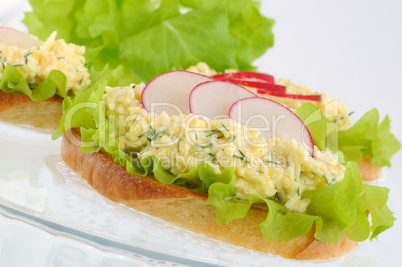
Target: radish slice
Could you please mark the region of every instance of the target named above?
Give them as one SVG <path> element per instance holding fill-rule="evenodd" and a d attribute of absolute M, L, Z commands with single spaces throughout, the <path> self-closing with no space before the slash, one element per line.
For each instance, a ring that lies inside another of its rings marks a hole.
<path fill-rule="evenodd" d="M 191 90 L 197 85 L 203 82 L 214 80 L 208 76 L 186 71 L 171 71 L 158 76 L 149 82 L 142 92 L 142 103 L 144 107 L 148 112 L 160 114 L 164 111 L 169 115 L 182 114 L 189 114 L 189 98 Z"/>
<path fill-rule="evenodd" d="M 281 140 L 291 141 L 293 139 L 300 143 L 304 144 L 310 155 L 313 155 L 314 147 L 310 132 L 300 118 L 287 108 L 276 102 L 265 98 L 254 97 L 240 100 L 233 104 L 229 112 L 229 117 L 243 125 L 259 129 L 261 133 L 260 136 L 266 139 L 270 139 L 278 136 Z"/>
<path fill-rule="evenodd" d="M 18 47 L 22 49 L 28 49 L 32 47 L 41 45 L 41 42 L 37 39 L 29 35 L 17 30 L 11 28 L 5 27 L 0 27 L 0 44 L 4 44 L 8 46 L 14 46 Z"/>
<path fill-rule="evenodd" d="M 258 80 L 267 82 L 271 83 L 275 83 L 274 78 L 273 76 L 267 74 L 255 72 L 232 72 L 228 73 L 224 73 L 218 74 L 213 76 L 214 79 L 221 80 L 231 79 L 250 80 Z"/>
<path fill-rule="evenodd" d="M 211 119 L 226 118 L 231 106 L 237 101 L 245 98 L 256 97 L 256 95 L 250 91 L 240 86 L 230 83 L 222 81 L 208 81 L 203 83 L 199 84 L 191 91 L 189 100 L 190 108 L 191 113 L 199 115 L 203 115 Z"/>
<path fill-rule="evenodd" d="M 284 92 L 278 92 L 266 90 L 257 90 L 257 93 L 260 94 L 269 95 L 279 97 L 289 98 L 294 99 L 307 100 L 319 102 L 321 101 L 321 95 L 302 95 L 292 94 L 288 94 Z"/>
<path fill-rule="evenodd" d="M 231 79 L 222 80 L 222 81 L 226 81 L 234 83 L 240 85 L 255 88 L 259 89 L 262 91 L 268 90 L 269 91 L 280 92 L 285 93 L 286 91 L 286 87 L 284 86 L 272 83 L 256 81 L 243 80 Z"/>
<path fill-rule="evenodd" d="M 285 93 L 283 92 L 287 91 L 285 86 L 275 84 L 274 77 L 270 75 L 261 73 L 251 72 L 235 72 L 231 73 L 223 73 L 211 76 L 216 80 L 232 82 L 232 83 L 244 86 L 249 87 L 266 90 L 276 91 Z"/>

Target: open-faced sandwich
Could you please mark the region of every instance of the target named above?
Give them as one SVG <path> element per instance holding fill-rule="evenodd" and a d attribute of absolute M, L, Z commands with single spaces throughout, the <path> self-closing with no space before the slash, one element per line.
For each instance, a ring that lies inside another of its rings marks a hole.
<path fill-rule="evenodd" d="M 102 80 L 108 80 L 111 84 L 115 83 L 113 77 L 121 77 L 122 72 L 119 68 L 112 72 L 107 66 L 99 72 L 92 68 L 88 70 L 84 57 L 85 47 L 66 42 L 62 39 L 56 40 L 56 32 L 52 33 L 44 42 L 34 36 L 6 27 L 0 27 L 0 120 L 20 124 L 27 124 L 35 127 L 56 129 L 62 114 L 62 100 L 69 95 L 73 95 L 78 90 L 84 90 Z"/>
<path fill-rule="evenodd" d="M 389 131 L 390 123 L 387 117 L 379 124 L 378 110 L 373 109 L 352 127 L 346 107 L 323 93 L 316 93 L 305 87 L 267 75 L 241 71 L 253 71 L 252 61 L 261 55 L 273 44 L 272 21 L 258 12 L 258 1 L 141 1 L 134 5 L 129 1 L 69 1 L 55 0 L 49 9 L 43 1 L 31 0 L 33 11 L 27 14 L 25 20 L 31 32 L 41 37 L 57 29 L 64 39 L 87 47 L 86 59 L 100 66 L 109 63 L 113 66 L 121 64 L 126 67 L 126 75 L 136 82 L 145 82 L 148 86 L 110 87 L 100 83 L 90 90 L 78 91 L 64 100 L 64 112 L 54 138 L 63 136 L 61 157 L 102 195 L 196 232 L 243 247 L 296 259 L 326 259 L 344 255 L 356 248 L 358 242 L 375 237 L 393 225 L 395 219 L 387 206 L 388 188 L 363 184 L 358 164 L 366 180 L 378 178 L 380 167 L 389 166 L 391 157 L 401 146 Z M 205 60 L 217 73 L 205 66 L 199 65 L 190 70 L 207 75 L 171 70 L 184 69 Z M 67 11 L 66 20 L 60 23 L 59 13 Z M 230 67 L 239 70 L 225 73 Z"/>
<path fill-rule="evenodd" d="M 70 91 L 74 92 L 80 89 L 86 89 L 91 83 L 84 56 L 85 48 L 72 44 L 68 44 L 63 40 L 55 40 L 56 33 L 51 34 L 46 41 L 41 41 L 35 37 L 10 28 L 0 27 L 0 120 L 16 123 L 21 123 L 44 128 L 57 128 L 62 112 L 62 99 L 66 97 Z"/>
<path fill-rule="evenodd" d="M 363 183 L 356 163 L 341 164 L 337 156 L 328 149 L 320 150 L 313 142 L 314 131 L 308 129 L 295 113 L 282 105 L 268 99 L 259 97 L 242 87 L 227 82 L 215 81 L 207 76 L 184 71 L 174 71 L 158 76 L 143 89 L 139 84 L 126 87 L 105 87 L 104 83 L 95 89 L 77 93 L 75 98 L 65 100 L 65 112 L 54 137 L 63 136 L 61 155 L 64 161 L 74 170 L 78 172 L 102 195 L 185 228 L 219 240 L 251 249 L 295 259 L 327 259 L 343 255 L 355 249 L 358 242 L 374 238 L 393 225 L 395 219 L 386 205 L 389 189 Z M 255 128 L 260 119 L 276 128 L 259 130 Z M 251 122 L 257 117 L 257 124 Z"/>

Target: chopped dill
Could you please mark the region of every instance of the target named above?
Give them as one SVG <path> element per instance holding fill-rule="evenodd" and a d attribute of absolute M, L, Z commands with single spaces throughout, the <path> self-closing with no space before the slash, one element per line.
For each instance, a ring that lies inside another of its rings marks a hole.
<path fill-rule="evenodd" d="M 209 137 L 220 132 L 219 130 L 213 130 L 209 131 L 209 134 L 205 136 L 208 137 Z"/>
<path fill-rule="evenodd" d="M 278 192 L 276 192 L 275 195 L 277 197 L 278 201 L 282 201 L 281 200 L 280 196 Z"/>
<path fill-rule="evenodd" d="M 212 143 L 208 143 L 210 144 L 203 146 L 205 145 L 196 144 L 196 143 L 193 145 L 204 149 L 205 148 L 210 148 L 214 145 Z"/>
<path fill-rule="evenodd" d="M 323 177 L 328 185 L 330 184 L 325 174 L 323 174 Z"/>
<path fill-rule="evenodd" d="M 273 163 L 271 164 L 279 165 L 279 163 L 269 160 L 265 159 L 262 161 L 267 164 Z"/>
<path fill-rule="evenodd" d="M 227 131 L 229 132 L 229 131 L 226 126 L 222 123 L 222 127 Z"/>
<path fill-rule="evenodd" d="M 233 157 L 244 161 L 244 162 L 249 163 L 246 156 L 245 155 L 241 150 L 238 150 L 238 151 L 240 155 L 241 156 L 235 155 L 233 155 Z"/>
<path fill-rule="evenodd" d="M 138 138 L 142 138 L 144 135 L 151 143 L 151 141 L 155 141 L 161 138 L 162 135 L 166 133 L 166 130 L 161 131 L 158 133 L 156 133 L 155 129 L 150 126 L 150 130 L 138 136 Z"/>
<path fill-rule="evenodd" d="M 27 53 L 24 54 L 25 61 L 25 65 L 29 64 L 28 63 L 28 56 L 32 54 L 34 52 L 30 50 L 28 50 Z"/>

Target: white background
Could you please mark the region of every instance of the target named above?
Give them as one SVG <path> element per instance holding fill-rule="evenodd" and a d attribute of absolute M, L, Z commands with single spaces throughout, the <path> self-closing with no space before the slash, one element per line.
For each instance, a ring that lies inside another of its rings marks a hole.
<path fill-rule="evenodd" d="M 262 11 L 266 16 L 274 18 L 276 22 L 274 27 L 275 41 L 274 47 L 256 62 L 264 70 L 273 74 L 277 77 L 289 78 L 298 83 L 302 83 L 316 91 L 325 91 L 347 105 L 350 111 L 356 111 L 353 117 L 358 118 L 373 107 L 379 108 L 382 116 L 389 113 L 393 122 L 393 127 L 397 132 L 402 133 L 402 121 L 399 117 L 401 105 L 402 89 L 401 83 L 402 69 L 402 0 L 328 0 L 324 1 L 314 0 L 263 0 Z"/>
<path fill-rule="evenodd" d="M 324 1 L 312 0 L 263 0 L 262 13 L 276 20 L 274 28 L 275 46 L 256 62 L 260 69 L 277 77 L 290 78 L 295 82 L 304 84 L 316 91 L 326 91 L 348 107 L 349 111 L 356 113 L 350 118 L 354 121 L 373 107 L 377 107 L 382 117 L 389 113 L 392 123 L 392 128 L 398 139 L 402 140 L 401 100 L 402 96 L 400 79 L 402 75 L 402 0 L 328 0 Z M 402 174 L 402 151 L 393 159 L 393 168 L 385 170 L 387 178 L 379 184 L 391 188 L 389 204 L 398 220 L 393 228 L 380 236 L 380 242 L 374 241 L 368 244 L 372 249 L 372 258 L 367 260 L 368 266 L 396 266 L 401 253 L 400 244 L 402 236 Z M 26 29 L 20 22 L 23 16 L 20 9 L 25 6 L 26 0 L 0 0 L 0 24 L 13 25 L 20 29 Z M 8 6 L 16 6 L 15 12 L 4 12 Z"/>

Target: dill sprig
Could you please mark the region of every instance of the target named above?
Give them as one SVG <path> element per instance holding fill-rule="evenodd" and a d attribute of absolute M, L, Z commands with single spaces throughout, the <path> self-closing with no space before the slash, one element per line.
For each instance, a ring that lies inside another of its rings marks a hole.
<path fill-rule="evenodd" d="M 325 174 L 323 174 L 323 177 L 328 185 L 330 184 Z"/>
<path fill-rule="evenodd" d="M 249 163 L 246 156 L 245 155 L 241 150 L 238 150 L 238 151 L 240 155 L 241 156 L 237 155 L 233 155 L 233 157 L 244 161 L 244 162 Z"/>
<path fill-rule="evenodd" d="M 263 162 L 267 164 L 271 164 L 280 165 L 278 164 L 280 163 L 276 162 L 266 159 L 264 159 Z"/>
<path fill-rule="evenodd" d="M 229 132 L 229 131 L 226 126 L 222 123 L 222 127 L 227 131 Z"/>
<path fill-rule="evenodd" d="M 25 64 L 26 65 L 28 64 L 28 60 L 29 54 L 30 56 L 33 52 L 34 51 L 28 50 L 27 53 L 24 54 Z"/>
<path fill-rule="evenodd" d="M 280 196 L 278 192 L 276 192 L 275 195 L 277 197 L 278 201 L 282 201 L 281 200 Z"/>
<path fill-rule="evenodd" d="M 179 136 L 178 143 L 178 153 L 180 153 L 180 143 L 182 140 L 181 136 L 180 138 Z"/>
<path fill-rule="evenodd" d="M 210 143 L 207 145 L 202 145 L 194 143 L 194 146 L 204 149 L 206 148 L 210 148 L 214 145 L 211 143 Z"/>
<path fill-rule="evenodd" d="M 208 137 L 209 137 L 220 132 L 220 130 L 213 130 L 209 131 L 209 134 L 205 136 Z"/>
<path fill-rule="evenodd" d="M 145 132 L 138 136 L 138 138 L 142 138 L 144 135 L 151 143 L 151 141 L 155 141 L 161 138 L 164 133 L 165 135 L 166 131 L 166 130 L 161 131 L 157 133 L 156 133 L 155 129 L 151 126 L 150 125 L 150 130 L 146 132 Z"/>

